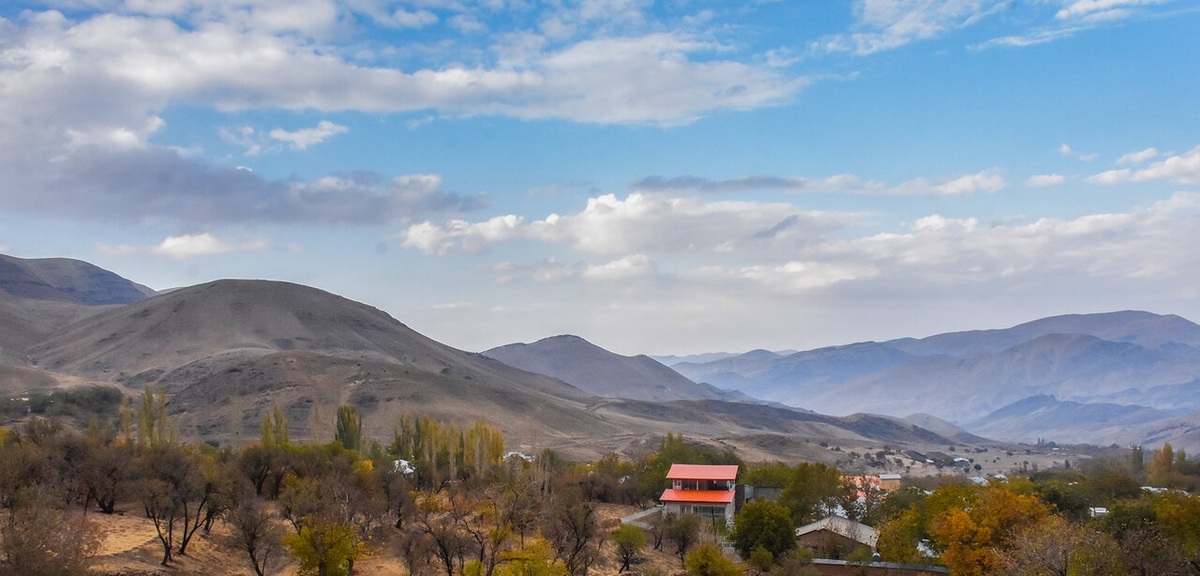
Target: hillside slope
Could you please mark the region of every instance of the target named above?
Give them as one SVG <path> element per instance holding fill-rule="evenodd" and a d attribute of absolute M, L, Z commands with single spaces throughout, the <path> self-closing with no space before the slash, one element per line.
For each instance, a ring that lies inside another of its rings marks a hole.
<path fill-rule="evenodd" d="M 558 378 L 596 396 L 656 401 L 718 399 L 729 397 L 730 393 L 711 385 L 695 383 L 673 370 L 646 356 L 622 356 L 603 349 L 577 336 L 563 335 L 543 339 L 530 344 L 512 344 L 486 350 L 482 354 L 523 370 Z"/>
<path fill-rule="evenodd" d="M 363 417 L 365 433 L 386 443 L 400 417 L 425 415 L 466 424 L 482 419 L 502 429 L 513 448 L 537 451 L 548 446 L 571 456 L 594 458 L 606 453 L 635 451 L 669 432 L 737 448 L 760 458 L 833 457 L 816 445 L 826 441 L 862 448 L 930 442 L 940 446 L 954 441 L 912 426 L 900 426 L 874 417 L 832 418 L 798 411 L 714 400 L 639 401 L 602 399 L 556 378 L 524 371 L 483 355 L 461 351 L 424 337 L 378 309 L 306 286 L 272 281 L 224 280 L 176 290 L 93 315 L 62 328 L 28 349 L 30 362 L 38 367 L 12 373 L 29 388 L 95 383 L 120 385 L 132 396 L 149 386 L 167 391 L 170 411 L 184 435 L 224 443 L 241 443 L 257 437 L 262 415 L 278 407 L 286 413 L 293 436 L 299 440 L 332 438 L 334 415 L 339 404 L 355 405 Z M 590 352 L 597 358 L 622 358 L 597 348 Z M 668 369 L 650 366 L 640 375 Z M 646 361 L 634 358 L 628 364 L 642 367 Z"/>

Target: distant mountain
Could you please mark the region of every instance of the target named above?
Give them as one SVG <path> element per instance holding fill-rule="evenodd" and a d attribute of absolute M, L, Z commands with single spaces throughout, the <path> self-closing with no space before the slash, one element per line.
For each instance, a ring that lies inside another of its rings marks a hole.
<path fill-rule="evenodd" d="M 127 304 L 141 300 L 153 294 L 153 290 L 134 283 L 115 274 L 83 261 L 61 258 L 39 259 L 23 259 L 0 254 L 0 291 L 14 297 L 41 300 L 63 301 L 87 305 L 102 305 Z"/>
<path fill-rule="evenodd" d="M 578 336 L 562 335 L 543 339 L 530 344 L 511 344 L 484 351 L 483 355 L 526 371 L 558 378 L 591 394 L 602 397 L 658 401 L 683 400 L 728 399 L 737 395 L 708 384 L 698 384 L 645 355 L 633 356 L 621 356 L 594 345 Z"/>
<path fill-rule="evenodd" d="M 1055 316 L 1004 329 L 948 333 L 924 338 L 862 343 L 819 349 L 773 358 L 757 352 L 701 364 L 681 363 L 672 367 L 691 379 L 721 386 L 734 386 L 752 396 L 830 414 L 865 412 L 896 416 L 923 412 L 962 426 L 974 434 L 1007 439 L 1027 439 L 1032 435 L 1072 441 L 1117 439 L 1121 443 L 1141 442 L 1148 436 L 1141 426 L 1200 410 L 1200 326 L 1176 316 L 1129 311 L 1098 314 Z M 1128 425 L 1111 431 L 1099 428 L 1106 416 L 1115 418 L 1119 413 Z M 1046 403 L 1048 398 L 1056 404 L 1052 411 Z"/>
<path fill-rule="evenodd" d="M 1025 398 L 997 410 L 978 420 L 968 423 L 966 426 L 982 435 L 1000 433 L 1019 441 L 1032 442 L 1039 438 L 1052 439 L 1061 443 L 1128 444 L 1127 435 L 1131 429 L 1154 428 L 1154 424 L 1188 415 L 1188 410 L 1163 410 L 1142 406 L 1095 402 L 1085 403 L 1059 400 L 1052 396 L 1040 395 Z M 1013 436 L 1014 430 L 1020 431 L 1019 435 Z"/>
<path fill-rule="evenodd" d="M 745 356 L 757 353 L 777 357 L 791 354 L 796 352 L 796 350 L 777 351 L 756 350 L 756 351 L 740 354 L 723 352 L 687 355 L 670 355 L 652 356 L 653 359 L 669 367 L 682 363 L 703 364 L 737 356 Z"/>
<path fill-rule="evenodd" d="M 13 339 L 14 348 L 0 355 L 0 389 L 10 394 L 90 384 L 114 385 L 135 396 L 148 386 L 166 390 L 170 410 L 183 435 L 226 443 L 240 443 L 257 437 L 262 415 L 277 406 L 285 412 L 294 439 L 330 439 L 337 406 L 347 403 L 358 407 L 367 434 L 386 442 L 400 416 L 425 415 L 466 424 L 481 420 L 502 428 L 512 447 L 533 450 L 549 447 L 571 457 L 594 458 L 606 453 L 638 451 L 668 432 L 738 450 L 750 459 L 836 458 L 840 454 L 824 447 L 831 443 L 861 450 L 886 445 L 946 445 L 955 442 L 934 432 L 872 416 L 832 417 L 789 408 L 708 399 L 663 401 L 601 398 L 559 379 L 515 368 L 492 358 L 451 348 L 421 335 L 378 309 L 306 286 L 271 281 L 223 280 L 166 292 L 124 305 L 94 306 L 0 294 L 0 311 L 39 329 L 36 334 Z M 616 356 L 570 337 L 557 342 L 578 361 L 596 362 L 597 373 L 612 369 L 644 387 L 658 386 L 661 398 L 718 393 L 709 387 L 696 385 L 647 358 Z M 59 313 L 65 306 L 87 311 L 74 318 Z"/>
<path fill-rule="evenodd" d="M 154 294 L 152 290 L 85 262 L 68 259 L 23 259 L 0 254 L 0 363 L 7 361 L 24 362 L 26 349 L 65 325 L 104 310 L 106 306 L 126 304 L 138 301 Z M 0 388 L 4 383 L 12 380 L 0 377 Z"/>

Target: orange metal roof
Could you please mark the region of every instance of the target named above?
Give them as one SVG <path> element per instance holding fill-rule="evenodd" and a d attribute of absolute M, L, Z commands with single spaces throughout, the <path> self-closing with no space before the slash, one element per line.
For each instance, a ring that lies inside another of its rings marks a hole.
<path fill-rule="evenodd" d="M 672 464 L 666 479 L 677 480 L 710 480 L 717 481 L 726 480 L 731 481 L 737 479 L 738 465 L 704 465 L 682 464 Z"/>
<path fill-rule="evenodd" d="M 678 502 L 712 504 L 727 504 L 733 501 L 734 497 L 734 491 L 728 490 L 684 490 L 666 489 L 660 497 L 660 501 L 665 502 Z"/>

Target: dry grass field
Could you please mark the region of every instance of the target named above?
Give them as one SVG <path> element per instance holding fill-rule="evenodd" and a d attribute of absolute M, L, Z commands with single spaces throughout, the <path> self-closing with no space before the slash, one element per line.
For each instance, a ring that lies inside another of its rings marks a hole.
<path fill-rule="evenodd" d="M 243 552 L 236 548 L 226 524 L 218 522 L 210 535 L 203 536 L 199 533 L 189 545 L 187 557 L 176 555 L 169 567 L 161 566 L 162 549 L 152 522 L 138 514 L 136 506 L 132 506 L 122 515 L 87 514 L 87 519 L 96 526 L 102 536 L 102 545 L 94 559 L 93 568 L 98 576 L 214 576 L 254 574 Z M 355 562 L 355 574 L 375 576 L 406 575 L 408 571 L 395 551 L 395 544 L 389 533 L 375 545 L 371 556 Z M 649 544 L 638 567 L 654 566 L 664 574 L 683 573 L 678 558 L 661 551 L 650 550 Z M 589 576 L 616 576 L 619 565 L 614 546 L 606 542 L 601 561 L 593 566 Z M 638 510 L 631 506 L 600 504 L 600 512 L 603 525 L 609 532 L 619 524 L 619 519 Z M 285 561 L 275 565 L 271 574 L 277 576 L 294 576 L 299 564 L 285 556 Z"/>

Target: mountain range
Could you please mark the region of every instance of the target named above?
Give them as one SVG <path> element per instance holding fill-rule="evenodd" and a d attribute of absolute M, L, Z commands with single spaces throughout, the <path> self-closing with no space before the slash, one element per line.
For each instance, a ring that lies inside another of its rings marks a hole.
<path fill-rule="evenodd" d="M 515 450 L 556 449 L 569 456 L 594 457 L 613 451 L 633 454 L 668 432 L 682 433 L 696 440 L 736 449 L 747 458 L 829 459 L 829 443 L 865 450 L 883 446 L 940 447 L 983 439 L 948 437 L 894 418 L 859 415 L 843 418 L 757 402 L 729 400 L 741 396 L 691 382 L 645 357 L 622 358 L 589 345 L 591 379 L 570 375 L 571 381 L 514 367 L 483 354 L 458 350 L 425 337 L 376 308 L 304 285 L 260 280 L 223 280 L 157 293 L 80 261 L 5 259 L 0 276 L 0 391 L 9 396 L 86 385 L 112 385 L 135 397 L 147 387 L 165 390 L 172 419 L 184 435 L 219 443 L 242 443 L 256 438 L 263 415 L 277 407 L 285 413 L 294 439 L 332 438 L 333 417 L 339 404 L 354 404 L 363 418 L 365 433 L 386 443 L 400 416 L 426 415 L 467 425 L 479 419 L 500 427 Z M 602 376 L 604 372 L 635 380 L 649 393 L 640 396 Z M 584 341 L 567 338 L 573 349 Z"/>
<path fill-rule="evenodd" d="M 941 447 L 998 440 L 1130 445 L 1166 442 L 1196 452 L 1200 439 L 1200 326 L 1177 316 L 1134 311 L 1055 316 L 1004 329 L 979 330 L 788 352 L 757 351 L 655 360 L 646 356 L 620 356 L 570 334 L 471 354 L 429 339 L 378 309 L 307 286 L 260 280 L 224 280 L 158 293 L 85 262 L 66 259 L 29 260 L 0 255 L 0 392 L 8 395 L 91 384 L 115 385 L 132 397 L 149 385 L 166 390 L 174 417 L 185 433 L 216 442 L 243 442 L 256 437 L 263 413 L 281 407 L 297 439 L 329 436 L 336 406 L 351 403 L 363 414 L 368 433 L 386 441 L 400 416 L 422 414 L 465 423 L 482 419 L 500 427 L 513 444 L 528 449 L 551 447 L 588 458 L 611 451 L 632 452 L 670 431 L 766 458 L 828 458 L 814 445 Z"/>
<path fill-rule="evenodd" d="M 1049 317 L 1004 329 L 946 333 L 925 338 L 859 343 L 781 355 L 761 350 L 711 361 L 680 361 L 671 367 L 694 381 L 740 390 L 753 397 L 832 414 L 863 412 L 898 416 L 925 413 L 956 424 L 973 433 L 989 437 L 1025 441 L 1044 439 L 1069 443 L 1159 444 L 1166 441 L 1195 450 L 1200 442 L 1200 326 L 1178 316 L 1134 311 Z"/>

